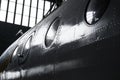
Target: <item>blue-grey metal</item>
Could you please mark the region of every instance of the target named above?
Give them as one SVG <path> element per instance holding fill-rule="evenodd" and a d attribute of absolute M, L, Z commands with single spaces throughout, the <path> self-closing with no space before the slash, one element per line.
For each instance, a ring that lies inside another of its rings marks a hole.
<path fill-rule="evenodd" d="M 98 21 L 93 24 L 89 24 L 87 19 L 86 21 L 86 15 L 89 4 L 94 0 L 69 0 L 67 1 L 66 1 L 57 9 L 44 19 L 38 24 L 33 28 L 31 29 L 11 45 L 0 57 L 0 79 L 7 80 L 11 79 L 18 80 L 16 79 L 27 80 L 115 80 L 119 78 L 120 66 L 120 48 L 120 15 L 119 17 L 120 11 L 120 1 L 118 0 L 110 0 L 110 2 L 104 5 L 107 5 L 107 8 L 101 7 L 105 11 L 101 13 L 102 12 L 96 10 L 102 10 L 100 9 L 96 9 L 94 10 L 96 14 L 98 17 L 99 13 L 100 12 L 100 16 Z M 57 17 L 61 18 L 60 19 L 60 26 L 57 28 L 59 29 L 53 28 L 53 31 L 51 31 L 51 35 L 55 35 L 53 39 L 50 35 L 48 38 L 45 38 L 46 35 L 49 35 L 48 32 L 50 26 L 56 18 Z M 19 53 L 24 52 L 24 50 L 29 50 L 29 52 L 24 62 L 20 64 L 19 65 L 20 56 L 19 58 Z M 35 32 L 34 35 L 30 41 L 30 45 L 29 45 L 25 47 L 22 45 L 26 44 L 27 40 L 33 35 L 33 32 Z M 48 40 L 48 44 L 50 37 L 52 40 L 48 46 L 45 45 L 45 40 Z M 102 4 L 101 4 L 97 6 L 102 6 Z M 95 17 L 94 15 L 91 19 Z M 94 6 L 97 8 L 99 7 Z M 20 47 L 18 48 L 15 47 Z"/>

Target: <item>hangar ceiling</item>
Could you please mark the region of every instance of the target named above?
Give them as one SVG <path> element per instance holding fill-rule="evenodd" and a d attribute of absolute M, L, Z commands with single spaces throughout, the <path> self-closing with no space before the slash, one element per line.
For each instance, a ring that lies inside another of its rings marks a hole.
<path fill-rule="evenodd" d="M 1 0 L 1 4 L 0 15 L 0 21 L 10 23 L 19 25 L 23 26 L 32 27 L 36 24 L 43 18 L 43 14 L 44 0 Z M 50 6 L 50 2 L 46 1 L 45 6 L 46 4 L 44 13 L 47 13 L 48 9 L 49 11 Z"/>

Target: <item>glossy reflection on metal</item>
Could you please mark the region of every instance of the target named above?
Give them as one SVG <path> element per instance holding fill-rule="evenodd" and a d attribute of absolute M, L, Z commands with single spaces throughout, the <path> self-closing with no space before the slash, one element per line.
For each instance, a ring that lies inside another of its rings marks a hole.
<path fill-rule="evenodd" d="M 37 67 L 29 68 L 31 69 L 26 69 L 22 70 L 22 68 L 19 72 L 19 70 L 15 71 L 5 71 L 2 73 L 0 73 L 0 80 L 10 80 L 14 79 L 14 80 L 18 79 L 27 80 L 23 78 L 28 78 L 32 77 L 36 75 L 40 75 L 38 76 L 40 77 L 45 74 L 48 74 L 54 70 L 54 66 L 51 64 L 47 64 L 49 65 L 42 65 Z"/>
<path fill-rule="evenodd" d="M 42 26 L 41 28 L 40 26 L 40 30 L 39 28 L 37 32 L 36 30 L 36 34 L 32 40 L 33 40 L 32 46 L 38 46 L 38 45 L 42 47 L 44 44 L 44 40 L 45 32 L 47 31 L 46 27 Z"/>
<path fill-rule="evenodd" d="M 86 11 L 87 9 L 85 17 L 88 24 L 94 24 L 98 21 L 99 21 L 102 16 L 107 8 L 108 5 L 110 0 L 91 0 L 89 1 Z"/>
<path fill-rule="evenodd" d="M 53 42 L 57 32 L 58 28 L 60 24 L 60 18 L 58 17 L 56 18 L 55 18 L 53 22 L 51 24 L 46 34 L 45 39 L 45 43 L 46 47 L 49 47 L 52 43 Z"/>
<path fill-rule="evenodd" d="M 42 75 L 48 74 L 54 71 L 54 67 L 55 69 L 55 71 L 59 72 L 60 71 L 69 70 L 77 68 L 82 67 L 88 66 L 88 63 L 85 63 L 83 59 L 77 59 L 75 60 L 65 61 L 58 63 L 54 66 L 53 64 L 42 65 L 28 69 L 23 69 L 19 71 L 20 70 L 16 71 L 5 71 L 2 73 L 0 73 L 0 79 L 3 80 L 9 80 L 14 79 L 14 80 L 22 78 L 20 79 L 24 80 L 24 78 L 28 78 L 29 80 L 30 77 L 34 77 L 35 75 L 39 75 L 40 78 Z"/>
<path fill-rule="evenodd" d="M 35 33 L 34 31 L 24 44 L 23 49 L 23 50 L 19 56 L 19 64 L 25 63 L 24 62 L 27 58 L 30 51 L 31 46 L 31 42 L 33 37 L 35 34 Z"/>
<path fill-rule="evenodd" d="M 18 46 L 17 46 L 14 51 L 12 56 L 15 57 L 19 48 Z"/>
<path fill-rule="evenodd" d="M 89 27 L 84 23 L 83 22 L 75 25 L 61 25 L 61 30 L 59 34 L 60 36 L 59 35 L 59 40 L 58 44 L 63 45 L 67 43 L 69 43 L 73 41 L 78 40 L 81 38 L 83 38 L 94 32 L 94 27 Z"/>
<path fill-rule="evenodd" d="M 20 71 L 13 71 L 5 72 L 5 71 L 2 73 L 0 73 L 0 80 L 11 80 L 20 78 L 20 73 L 21 75 Z"/>

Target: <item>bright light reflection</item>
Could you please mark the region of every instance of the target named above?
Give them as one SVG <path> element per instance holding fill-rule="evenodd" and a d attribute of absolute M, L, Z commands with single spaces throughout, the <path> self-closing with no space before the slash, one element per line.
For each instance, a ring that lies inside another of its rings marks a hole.
<path fill-rule="evenodd" d="M 87 11 L 86 18 L 89 24 L 90 23 L 91 24 L 92 23 L 95 16 L 95 12 L 93 11 L 89 11 L 88 13 Z"/>
<path fill-rule="evenodd" d="M 25 46 L 25 49 L 29 49 L 30 47 L 30 43 L 31 37 L 30 37 L 27 42 Z"/>
<path fill-rule="evenodd" d="M 53 72 L 54 68 L 54 65 L 53 64 L 49 64 L 47 65 L 43 65 L 36 67 L 34 67 L 32 68 L 19 71 L 7 71 L 0 74 L 0 79 L 2 80 L 6 80 L 7 78 L 7 80 L 11 79 L 9 80 L 13 79 L 16 80 L 14 79 L 18 79 L 22 77 L 22 78 L 27 77 L 27 78 L 37 75 L 39 75 L 39 77 L 45 74 L 50 74 L 48 73 Z M 87 66 L 87 64 L 85 64 L 83 59 L 78 59 L 74 60 L 66 61 L 59 63 L 57 63 L 55 69 L 57 71 L 69 70 L 73 69 Z"/>
<path fill-rule="evenodd" d="M 17 46 L 13 53 L 13 57 L 17 54 L 18 48 L 18 46 Z"/>
<path fill-rule="evenodd" d="M 51 27 L 48 32 L 46 38 L 52 40 L 54 39 L 56 31 L 52 28 L 54 27 Z"/>
<path fill-rule="evenodd" d="M 41 45 L 39 44 L 43 44 L 45 37 L 44 37 L 47 30 L 47 28 L 43 27 L 42 28 L 41 27 L 37 33 L 37 34 L 33 39 L 33 44 L 31 45 L 36 46 L 40 45 L 39 46 Z"/>
<path fill-rule="evenodd" d="M 74 41 L 86 36 L 92 32 L 93 32 L 93 28 L 91 27 L 86 26 L 86 24 L 82 23 L 80 24 L 78 24 L 73 26 L 69 25 L 64 25 L 60 27 L 62 27 L 61 30 L 59 38 L 59 42 L 61 45 L 65 43 L 70 43 L 68 42 Z"/>
<path fill-rule="evenodd" d="M 0 74 L 0 80 L 8 80 L 20 78 L 20 72 L 18 71 L 12 71 L 14 72 L 11 71 L 9 72 L 4 72 Z"/>
<path fill-rule="evenodd" d="M 38 74 L 40 75 L 38 76 L 43 75 L 47 73 L 52 72 L 54 69 L 53 65 L 49 64 L 48 65 L 44 65 L 43 67 L 43 65 L 38 67 L 31 68 L 26 70 L 16 71 L 8 71 L 1 73 L 0 74 L 0 80 L 9 80 L 14 79 L 14 80 L 18 79 L 22 77 L 30 77 L 35 75 L 39 75 Z"/>
<path fill-rule="evenodd" d="M 30 76 L 37 75 L 37 74 L 42 75 L 53 71 L 54 67 L 53 69 L 53 65 L 50 64 L 48 65 L 36 67 L 26 70 L 26 74 L 27 72 L 26 76 Z"/>

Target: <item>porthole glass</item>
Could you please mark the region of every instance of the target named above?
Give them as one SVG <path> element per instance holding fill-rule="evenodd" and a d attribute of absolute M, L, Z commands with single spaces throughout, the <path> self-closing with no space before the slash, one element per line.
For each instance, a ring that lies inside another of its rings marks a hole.
<path fill-rule="evenodd" d="M 56 33 L 60 24 L 60 19 L 58 18 L 56 18 L 52 23 L 49 28 L 46 34 L 45 39 L 45 43 L 46 47 L 49 47 L 52 43 L 56 35 Z"/>
<path fill-rule="evenodd" d="M 110 0 L 89 0 L 89 1 L 86 11 L 85 15 L 87 23 L 89 24 L 93 24 L 100 20 L 100 19 L 104 13 L 107 8 L 108 4 Z"/>
<path fill-rule="evenodd" d="M 30 37 L 27 41 L 26 43 L 23 51 L 27 51 L 28 53 L 28 49 L 30 48 L 30 42 L 32 37 Z"/>
<path fill-rule="evenodd" d="M 30 50 L 32 37 L 33 36 L 29 37 L 25 44 L 23 46 L 23 51 L 20 53 L 19 58 L 19 62 L 20 64 L 24 62 L 27 58 Z"/>
<path fill-rule="evenodd" d="M 17 52 L 19 47 L 17 46 L 14 51 L 13 53 L 13 57 L 16 56 Z"/>

